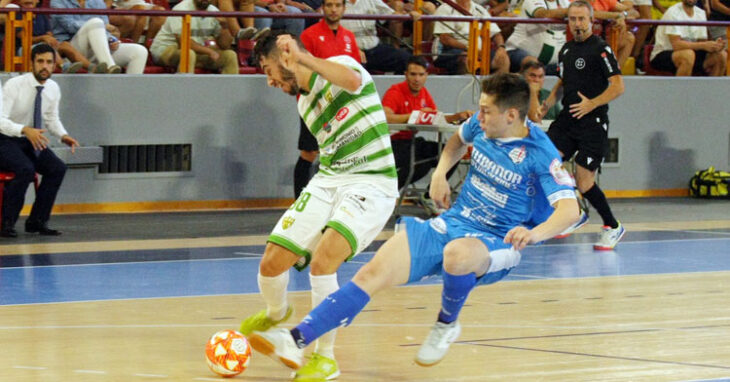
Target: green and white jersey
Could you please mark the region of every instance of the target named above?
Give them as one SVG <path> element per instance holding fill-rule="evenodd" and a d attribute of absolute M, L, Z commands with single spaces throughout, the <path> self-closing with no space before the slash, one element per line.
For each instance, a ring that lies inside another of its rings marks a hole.
<path fill-rule="evenodd" d="M 298 111 L 318 143 L 320 150 L 320 162 L 319 171 L 311 181 L 325 187 L 336 187 L 356 183 L 368 184 L 378 188 L 390 196 L 398 196 L 396 169 L 390 141 L 390 135 L 381 101 L 371 76 L 362 66 L 349 56 L 334 56 L 326 60 L 345 65 L 359 72 L 362 79 L 360 87 L 352 93 L 328 81 L 316 73 L 312 74 L 310 81 L 310 92 L 301 94 L 298 99 Z"/>

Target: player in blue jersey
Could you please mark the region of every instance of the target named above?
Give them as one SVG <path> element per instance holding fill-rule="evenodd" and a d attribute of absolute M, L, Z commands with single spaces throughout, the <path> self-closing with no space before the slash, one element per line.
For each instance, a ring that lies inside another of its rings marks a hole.
<path fill-rule="evenodd" d="M 416 362 L 424 367 L 440 362 L 461 331 L 457 318 L 470 291 L 477 285 L 494 283 L 505 277 L 520 261 L 520 250 L 530 243 L 537 243 L 555 236 L 579 219 L 579 210 L 572 179 L 564 169 L 558 151 L 540 128 L 525 119 L 529 104 L 529 85 L 516 74 L 499 74 L 483 80 L 478 113 L 460 127 L 459 132 L 448 140 L 432 178 L 430 193 L 435 202 L 446 208 L 450 206 L 450 189 L 445 174 L 464 154 L 468 145 L 473 145 L 471 165 L 463 188 L 453 206 L 440 216 L 425 221 L 417 218 L 404 218 L 398 224 L 405 227 L 384 243 L 371 261 L 358 271 L 351 281 L 329 296 L 292 330 L 276 327 L 264 332 L 255 332 L 248 338 L 253 348 L 295 369 L 301 366 L 303 348 L 320 336 L 337 327 L 349 324 L 375 293 L 388 287 L 416 281 L 428 276 L 441 274 L 443 278 L 442 306 L 436 323 L 416 356 Z"/>

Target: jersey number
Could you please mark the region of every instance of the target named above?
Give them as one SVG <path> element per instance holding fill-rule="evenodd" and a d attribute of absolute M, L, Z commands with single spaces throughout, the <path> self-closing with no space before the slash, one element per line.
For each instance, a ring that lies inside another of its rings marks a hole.
<path fill-rule="evenodd" d="M 302 212 L 305 208 L 311 196 L 312 195 L 308 192 L 303 192 L 297 200 L 290 208 L 290 210 L 293 209 L 298 212 Z"/>

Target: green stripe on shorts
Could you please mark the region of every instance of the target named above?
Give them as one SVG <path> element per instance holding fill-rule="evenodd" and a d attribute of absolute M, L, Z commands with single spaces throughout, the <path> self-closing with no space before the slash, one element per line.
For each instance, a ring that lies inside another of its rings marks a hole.
<path fill-rule="evenodd" d="M 274 234 L 271 234 L 267 241 L 280 246 L 288 250 L 301 257 L 304 257 L 305 260 L 302 265 L 299 265 L 299 262 L 293 266 L 300 271 L 305 268 L 311 260 L 311 252 L 305 249 L 300 247 L 296 244 L 288 239 L 282 236 Z"/>
<path fill-rule="evenodd" d="M 350 245 L 351 249 L 351 253 L 347 260 L 348 260 L 354 256 L 358 248 L 357 238 L 354 234 L 348 227 L 341 223 L 336 221 L 329 221 L 326 225 L 326 227 L 330 227 L 339 233 L 343 235 Z"/>

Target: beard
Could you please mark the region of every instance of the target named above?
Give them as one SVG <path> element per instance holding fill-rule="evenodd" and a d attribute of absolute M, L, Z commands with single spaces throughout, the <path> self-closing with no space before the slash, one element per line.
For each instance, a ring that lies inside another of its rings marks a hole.
<path fill-rule="evenodd" d="M 41 83 L 45 81 L 51 77 L 51 73 L 44 69 L 38 72 L 33 72 L 33 74 L 36 80 Z"/>
<path fill-rule="evenodd" d="M 287 93 L 293 96 L 299 95 L 300 90 L 296 78 L 293 72 L 285 68 L 280 64 L 279 67 L 282 77 L 282 82 L 286 83 L 291 87 Z"/>

